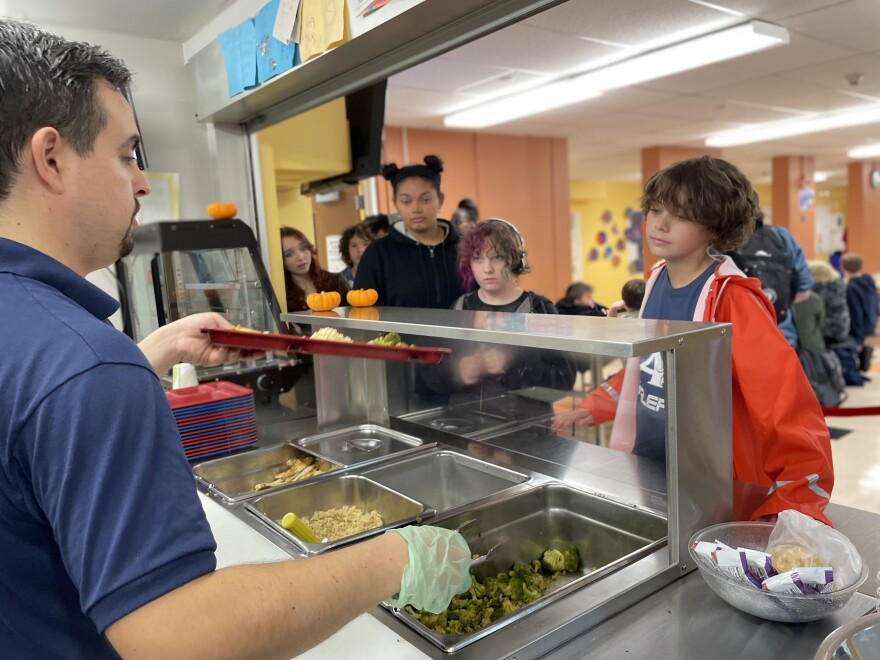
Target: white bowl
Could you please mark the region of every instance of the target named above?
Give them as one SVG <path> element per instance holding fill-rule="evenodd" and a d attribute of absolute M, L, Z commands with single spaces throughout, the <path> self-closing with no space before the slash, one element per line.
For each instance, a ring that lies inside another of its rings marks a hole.
<path fill-rule="evenodd" d="M 696 533 L 690 540 L 689 551 L 705 581 L 716 594 L 733 607 L 763 619 L 784 622 L 805 622 L 820 619 L 842 608 L 868 577 L 868 568 L 863 560 L 858 580 L 843 588 L 821 594 L 785 594 L 771 593 L 727 577 L 694 553 L 693 545 L 700 541 L 713 542 L 717 540 L 734 548 L 741 547 L 762 550 L 766 548 L 774 524 L 762 522 L 729 522 L 708 527 Z"/>

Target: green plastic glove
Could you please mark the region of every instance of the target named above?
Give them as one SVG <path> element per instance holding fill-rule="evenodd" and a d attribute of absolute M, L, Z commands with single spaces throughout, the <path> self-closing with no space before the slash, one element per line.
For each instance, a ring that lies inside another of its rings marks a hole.
<path fill-rule="evenodd" d="M 455 595 L 467 590 L 471 583 L 470 571 L 471 553 L 467 543 L 459 532 L 438 527 L 426 526 L 411 526 L 386 532 L 400 534 L 408 543 L 409 560 L 402 574 L 400 592 L 385 602 L 394 607 L 409 605 L 436 614 L 445 610 Z"/>

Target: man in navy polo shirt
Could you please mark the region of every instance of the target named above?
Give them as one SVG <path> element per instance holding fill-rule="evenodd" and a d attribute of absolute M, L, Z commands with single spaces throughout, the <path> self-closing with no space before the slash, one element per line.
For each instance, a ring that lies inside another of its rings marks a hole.
<path fill-rule="evenodd" d="M 407 528 L 318 559 L 216 569 L 215 544 L 198 498 L 175 423 L 158 378 L 177 361 L 217 365 L 238 355 L 209 344 L 199 328 L 230 326 L 217 314 L 194 315 L 160 329 L 137 346 L 106 321 L 118 305 L 83 277 L 128 253 L 140 198 L 151 191 L 134 155 L 140 136 L 124 93 L 131 76 L 122 63 L 96 47 L 67 41 L 26 24 L 0 18 L 0 347 L 0 384 L 0 648 L 4 657 L 204 656 L 293 655 L 313 645 L 380 600 L 397 593 L 395 604 L 444 609 L 453 595 L 469 585 L 470 552 L 458 533 L 430 527 Z"/>

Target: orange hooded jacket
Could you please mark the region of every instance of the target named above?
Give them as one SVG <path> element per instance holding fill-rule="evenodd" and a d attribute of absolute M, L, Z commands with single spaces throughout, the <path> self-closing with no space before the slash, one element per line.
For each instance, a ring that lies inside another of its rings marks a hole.
<path fill-rule="evenodd" d="M 829 433 L 821 409 L 794 351 L 778 330 L 772 305 L 763 294 L 758 280 L 746 277 L 728 257 L 715 257 L 718 261 L 715 272 L 701 292 L 693 320 L 732 323 L 732 439 L 734 480 L 761 487 L 766 494 L 763 502 L 756 510 L 738 498 L 734 505 L 734 518 L 739 519 L 770 517 L 785 509 L 794 509 L 830 525 L 823 511 L 829 500 L 833 484 L 832 456 Z M 634 442 L 634 397 L 619 398 L 625 381 L 638 380 L 637 361 L 611 378 L 582 401 L 581 407 L 590 411 L 597 424 L 615 419 L 611 442 L 613 448 L 631 450 Z M 661 261 L 649 272 L 645 296 L 646 301 L 664 265 Z"/>

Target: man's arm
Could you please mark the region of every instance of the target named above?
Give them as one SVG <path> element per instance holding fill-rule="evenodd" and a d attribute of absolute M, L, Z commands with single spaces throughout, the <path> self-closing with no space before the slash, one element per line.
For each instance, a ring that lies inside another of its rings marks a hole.
<path fill-rule="evenodd" d="M 208 335 L 200 331 L 202 327 L 224 329 L 233 327 L 225 318 L 215 313 L 201 313 L 188 316 L 161 327 L 142 340 L 138 345 L 158 375 L 168 372 L 175 363 L 186 362 L 199 366 L 213 366 L 233 362 L 241 358 L 242 353 L 237 349 L 219 346 L 212 344 Z"/>
<path fill-rule="evenodd" d="M 234 566 L 205 575 L 149 603 L 112 624 L 106 631 L 107 638 L 122 657 L 163 657 L 186 658 L 221 657 L 290 658 L 314 646 L 377 603 L 400 590 L 402 573 L 408 557 L 407 543 L 395 532 L 317 557 L 271 564 Z"/>

